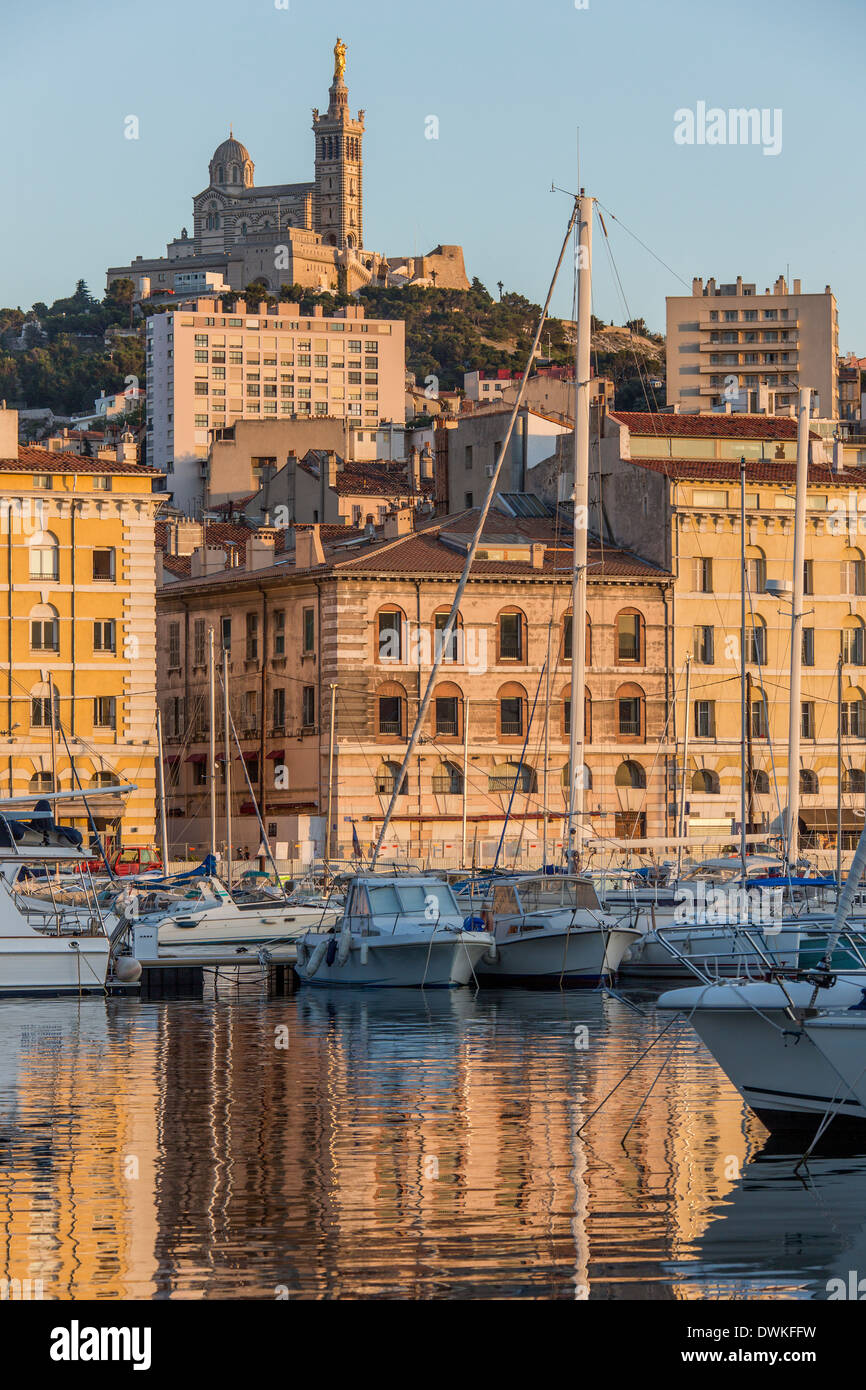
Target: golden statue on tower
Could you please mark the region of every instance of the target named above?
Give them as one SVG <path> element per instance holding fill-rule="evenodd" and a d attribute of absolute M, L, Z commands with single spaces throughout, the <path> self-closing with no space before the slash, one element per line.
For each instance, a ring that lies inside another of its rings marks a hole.
<path fill-rule="evenodd" d="M 346 64 L 346 46 L 338 36 L 334 49 L 335 63 L 335 69 L 334 76 L 335 82 L 342 82 L 345 74 Z"/>

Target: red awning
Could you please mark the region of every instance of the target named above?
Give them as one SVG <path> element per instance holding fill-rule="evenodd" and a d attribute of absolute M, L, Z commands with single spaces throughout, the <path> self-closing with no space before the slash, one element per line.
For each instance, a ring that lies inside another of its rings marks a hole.
<path fill-rule="evenodd" d="M 203 753 L 195 753 L 189 755 L 186 759 L 186 763 L 202 764 L 207 762 L 207 755 Z"/>
<path fill-rule="evenodd" d="M 242 755 L 243 760 L 248 763 L 257 761 L 259 756 L 258 752 L 244 752 Z"/>
<path fill-rule="evenodd" d="M 175 764 L 180 762 L 180 754 L 170 754 L 165 757 L 164 761 L 170 764 Z"/>
<path fill-rule="evenodd" d="M 267 760 L 278 761 L 283 760 L 285 756 L 285 750 L 278 750 L 276 751 L 272 751 L 266 755 Z"/>

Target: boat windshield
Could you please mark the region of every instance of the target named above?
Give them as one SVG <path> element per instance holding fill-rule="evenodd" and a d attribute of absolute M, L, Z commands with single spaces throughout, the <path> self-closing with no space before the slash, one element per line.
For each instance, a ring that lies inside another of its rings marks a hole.
<path fill-rule="evenodd" d="M 429 913 L 430 920 L 443 916 L 459 916 L 460 912 L 450 886 L 438 880 L 420 883 L 403 883 L 368 887 L 372 915 L 387 915 L 405 913 Z"/>
<path fill-rule="evenodd" d="M 583 909 L 598 910 L 600 906 L 595 887 L 591 882 L 550 877 L 522 882 L 515 885 L 523 912 L 538 912 Z"/>

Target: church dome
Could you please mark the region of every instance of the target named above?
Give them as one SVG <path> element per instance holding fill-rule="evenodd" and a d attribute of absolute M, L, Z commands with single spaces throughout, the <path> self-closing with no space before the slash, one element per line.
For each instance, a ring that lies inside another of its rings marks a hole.
<path fill-rule="evenodd" d="M 253 183 L 254 165 L 248 150 L 240 141 L 236 140 L 230 129 L 230 136 L 217 147 L 209 165 L 211 186 L 234 185 L 244 187 L 251 187 Z"/>

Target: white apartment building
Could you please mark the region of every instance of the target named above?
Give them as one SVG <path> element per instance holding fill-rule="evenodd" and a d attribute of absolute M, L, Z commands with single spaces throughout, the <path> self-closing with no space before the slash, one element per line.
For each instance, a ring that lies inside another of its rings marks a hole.
<path fill-rule="evenodd" d="M 767 411 L 783 415 L 795 414 L 798 388 L 811 387 L 822 418 L 839 418 L 838 357 L 838 315 L 835 297 L 828 284 L 823 293 L 801 293 L 801 280 L 794 279 L 792 293 L 782 275 L 761 294 L 741 277 L 729 285 L 694 278 L 691 296 L 667 297 L 667 403 L 685 414 L 728 409 L 734 412 Z"/>
<path fill-rule="evenodd" d="M 259 313 L 250 313 L 242 301 L 229 312 L 220 301 L 195 300 L 148 319 L 146 368 L 148 463 L 166 475 L 166 486 L 177 506 L 189 512 L 202 500 L 209 444 L 214 433 L 239 419 L 316 418 L 345 420 L 352 430 L 375 433 L 381 419 L 405 421 L 405 326 L 400 320 L 367 320 L 362 305 L 347 306 L 328 318 L 320 311 L 302 317 L 299 304 L 259 305 Z"/>

